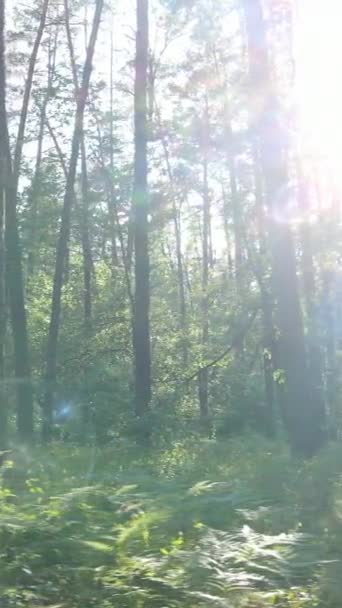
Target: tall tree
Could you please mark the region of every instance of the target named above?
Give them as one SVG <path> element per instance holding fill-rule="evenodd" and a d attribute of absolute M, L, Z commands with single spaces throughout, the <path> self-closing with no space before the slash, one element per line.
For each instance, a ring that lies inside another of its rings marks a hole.
<path fill-rule="evenodd" d="M 161 139 L 167 176 L 169 181 L 170 193 L 172 201 L 172 214 L 174 227 L 176 251 L 177 271 L 177 280 L 179 307 L 179 326 L 181 333 L 181 339 L 182 361 L 185 370 L 188 365 L 188 348 L 187 325 L 187 311 L 185 286 L 184 269 L 182 246 L 181 206 L 181 201 L 178 199 L 175 181 L 171 165 L 169 148 L 167 139 L 163 131 L 159 109 L 155 108 L 158 119 L 158 125 L 161 135 Z"/>
<path fill-rule="evenodd" d="M 34 172 L 28 198 L 28 205 L 30 212 L 30 221 L 31 225 L 28 258 L 28 272 L 31 276 L 35 270 L 35 255 L 37 246 L 36 239 L 38 208 L 39 198 L 41 193 L 42 179 L 43 146 L 46 127 L 47 109 L 51 93 L 55 68 L 58 34 L 58 25 L 55 29 L 54 35 L 50 32 L 48 44 L 47 75 L 46 89 L 42 101 L 39 105 L 40 114 L 39 119 L 39 127 L 37 141 L 37 148 Z"/>
<path fill-rule="evenodd" d="M 66 182 L 60 229 L 57 247 L 52 299 L 51 313 L 48 337 L 46 363 L 46 389 L 44 403 L 42 436 L 45 443 L 50 440 L 53 420 L 53 399 L 57 370 L 57 354 L 58 338 L 60 326 L 61 301 L 64 271 L 70 233 L 70 224 L 77 164 L 83 131 L 83 121 L 92 68 L 92 63 L 100 22 L 103 6 L 103 0 L 96 0 L 91 33 L 85 59 L 81 84 L 78 94 L 70 158 Z"/>
<path fill-rule="evenodd" d="M 209 271 L 210 249 L 209 241 L 210 239 L 210 200 L 208 180 L 209 123 L 208 97 L 205 93 L 205 104 L 202 128 L 202 139 L 201 144 L 203 159 L 203 168 L 202 219 L 202 293 L 201 302 L 202 324 L 202 333 L 201 338 L 203 355 L 206 360 L 207 356 L 209 333 Z M 199 401 L 201 419 L 207 426 L 209 413 L 208 398 L 208 367 L 204 366 L 200 369 L 198 379 Z"/>
<path fill-rule="evenodd" d="M 23 96 L 23 100 L 20 114 L 18 131 L 15 144 L 13 166 L 12 165 L 8 134 L 5 94 L 5 72 L 4 57 L 2 58 L 3 86 L 2 113 L 2 138 L 3 154 L 6 164 L 6 172 L 5 217 L 6 268 L 7 284 L 14 346 L 15 368 L 17 395 L 17 427 L 20 438 L 24 441 L 33 441 L 33 394 L 29 356 L 29 350 L 22 267 L 22 258 L 19 234 L 17 212 L 17 194 L 24 140 L 33 80 L 38 54 L 45 26 L 48 7 L 48 0 L 44 0 L 41 9 L 38 28 L 29 61 Z M 4 5 L 2 11 L 4 16 Z"/>
<path fill-rule="evenodd" d="M 4 27 L 4 2 L 0 2 L 0 7 L 0 448 L 6 447 L 7 437 L 7 411 L 4 388 L 5 376 L 4 366 L 5 362 L 4 356 L 6 324 L 6 288 L 5 275 L 6 271 L 5 254 L 5 213 L 6 191 L 6 182 L 8 167 L 8 148 L 4 146 L 5 140 L 8 136 L 7 131 L 5 98 L 6 85 L 5 78 L 4 40 L 5 38 Z"/>
<path fill-rule="evenodd" d="M 133 338 L 134 354 L 135 394 L 135 413 L 140 417 L 144 415 L 148 409 L 151 397 L 151 366 L 149 309 L 150 305 L 150 271 L 148 237 L 148 172 L 147 155 L 148 135 L 147 112 L 148 45 L 149 35 L 148 0 L 137 0 L 136 9 L 137 27 L 136 36 L 134 107 L 134 146 L 135 150 L 134 161 L 134 183 L 133 190 L 134 224 L 135 272 L 134 334 Z"/>
<path fill-rule="evenodd" d="M 80 213 L 80 223 L 83 257 L 83 286 L 84 320 L 86 329 L 90 328 L 92 312 L 92 288 L 91 284 L 92 274 L 92 260 L 89 230 L 89 196 L 88 177 L 87 162 L 85 138 L 83 129 L 82 129 L 80 146 L 81 150 L 81 189 L 82 201 Z M 80 92 L 79 87 L 79 82 L 70 25 L 69 7 L 68 0 L 64 0 L 65 29 L 66 29 L 67 40 L 76 101 Z M 87 36 L 87 23 L 85 14 L 85 42 L 86 48 L 88 43 Z"/>
<path fill-rule="evenodd" d="M 265 185 L 265 194 L 269 223 L 269 232 L 272 260 L 272 280 L 277 309 L 277 325 L 279 332 L 279 364 L 285 375 L 284 381 L 283 417 L 293 451 L 310 457 L 321 445 L 323 440 L 324 409 L 320 396 L 313 389 L 307 364 L 305 340 L 296 269 L 296 258 L 291 228 L 287 222 L 281 221 L 284 216 L 288 186 L 288 176 L 287 157 L 284 141 L 284 129 L 281 113 L 270 70 L 264 18 L 260 0 L 243 0 L 248 44 L 249 72 L 251 92 L 259 113 L 252 127 L 256 131 Z"/>

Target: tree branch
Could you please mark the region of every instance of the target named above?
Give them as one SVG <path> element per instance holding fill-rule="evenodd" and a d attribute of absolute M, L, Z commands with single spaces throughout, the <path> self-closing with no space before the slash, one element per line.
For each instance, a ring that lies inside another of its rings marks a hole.
<path fill-rule="evenodd" d="M 228 348 L 222 353 L 206 365 L 199 368 L 192 374 L 184 380 L 184 383 L 188 383 L 197 377 L 201 372 L 210 368 L 214 366 L 222 360 L 235 348 L 243 341 L 245 337 L 252 325 L 256 317 L 259 310 L 259 305 L 253 310 L 251 315 L 240 332 L 238 332 L 232 340 L 232 342 Z"/>

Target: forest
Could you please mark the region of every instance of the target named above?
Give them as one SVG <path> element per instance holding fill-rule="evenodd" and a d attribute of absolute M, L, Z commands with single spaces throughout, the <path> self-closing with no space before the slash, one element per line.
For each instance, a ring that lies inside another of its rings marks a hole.
<path fill-rule="evenodd" d="M 341 608 L 342 548 L 342 138 L 341 17 L 340 0 L 72 0 L 0 0 L 0 608 L 270 608 Z"/>

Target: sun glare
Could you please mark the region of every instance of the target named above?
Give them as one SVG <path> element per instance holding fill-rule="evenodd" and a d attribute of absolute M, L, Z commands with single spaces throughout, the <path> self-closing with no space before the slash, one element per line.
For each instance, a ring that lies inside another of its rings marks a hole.
<path fill-rule="evenodd" d="M 297 11 L 295 45 L 296 79 L 295 85 L 301 135 L 301 147 L 303 156 L 314 157 L 316 163 L 323 165 L 331 174 L 331 180 L 342 189 L 342 39 L 341 29 L 342 15 L 342 0 L 297 0 Z"/>

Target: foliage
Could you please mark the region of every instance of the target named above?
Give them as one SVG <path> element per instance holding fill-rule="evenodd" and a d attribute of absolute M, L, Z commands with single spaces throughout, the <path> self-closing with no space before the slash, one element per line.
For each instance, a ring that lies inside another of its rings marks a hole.
<path fill-rule="evenodd" d="M 104 450 L 51 446 L 48 453 L 39 449 L 19 455 L 2 470 L 1 501 L 1 597 L 3 606 L 59 605 L 64 607 L 223 606 L 265 606 L 294 607 L 314 606 L 335 607 L 339 572 L 340 533 L 336 536 L 341 488 L 338 472 L 342 457 L 341 448 L 332 447 L 309 465 L 292 462 L 285 447 L 250 438 L 243 444 L 234 440 L 228 443 L 204 442 L 174 446 L 160 451 L 148 450 L 138 457 L 134 446 L 128 444 Z"/>

